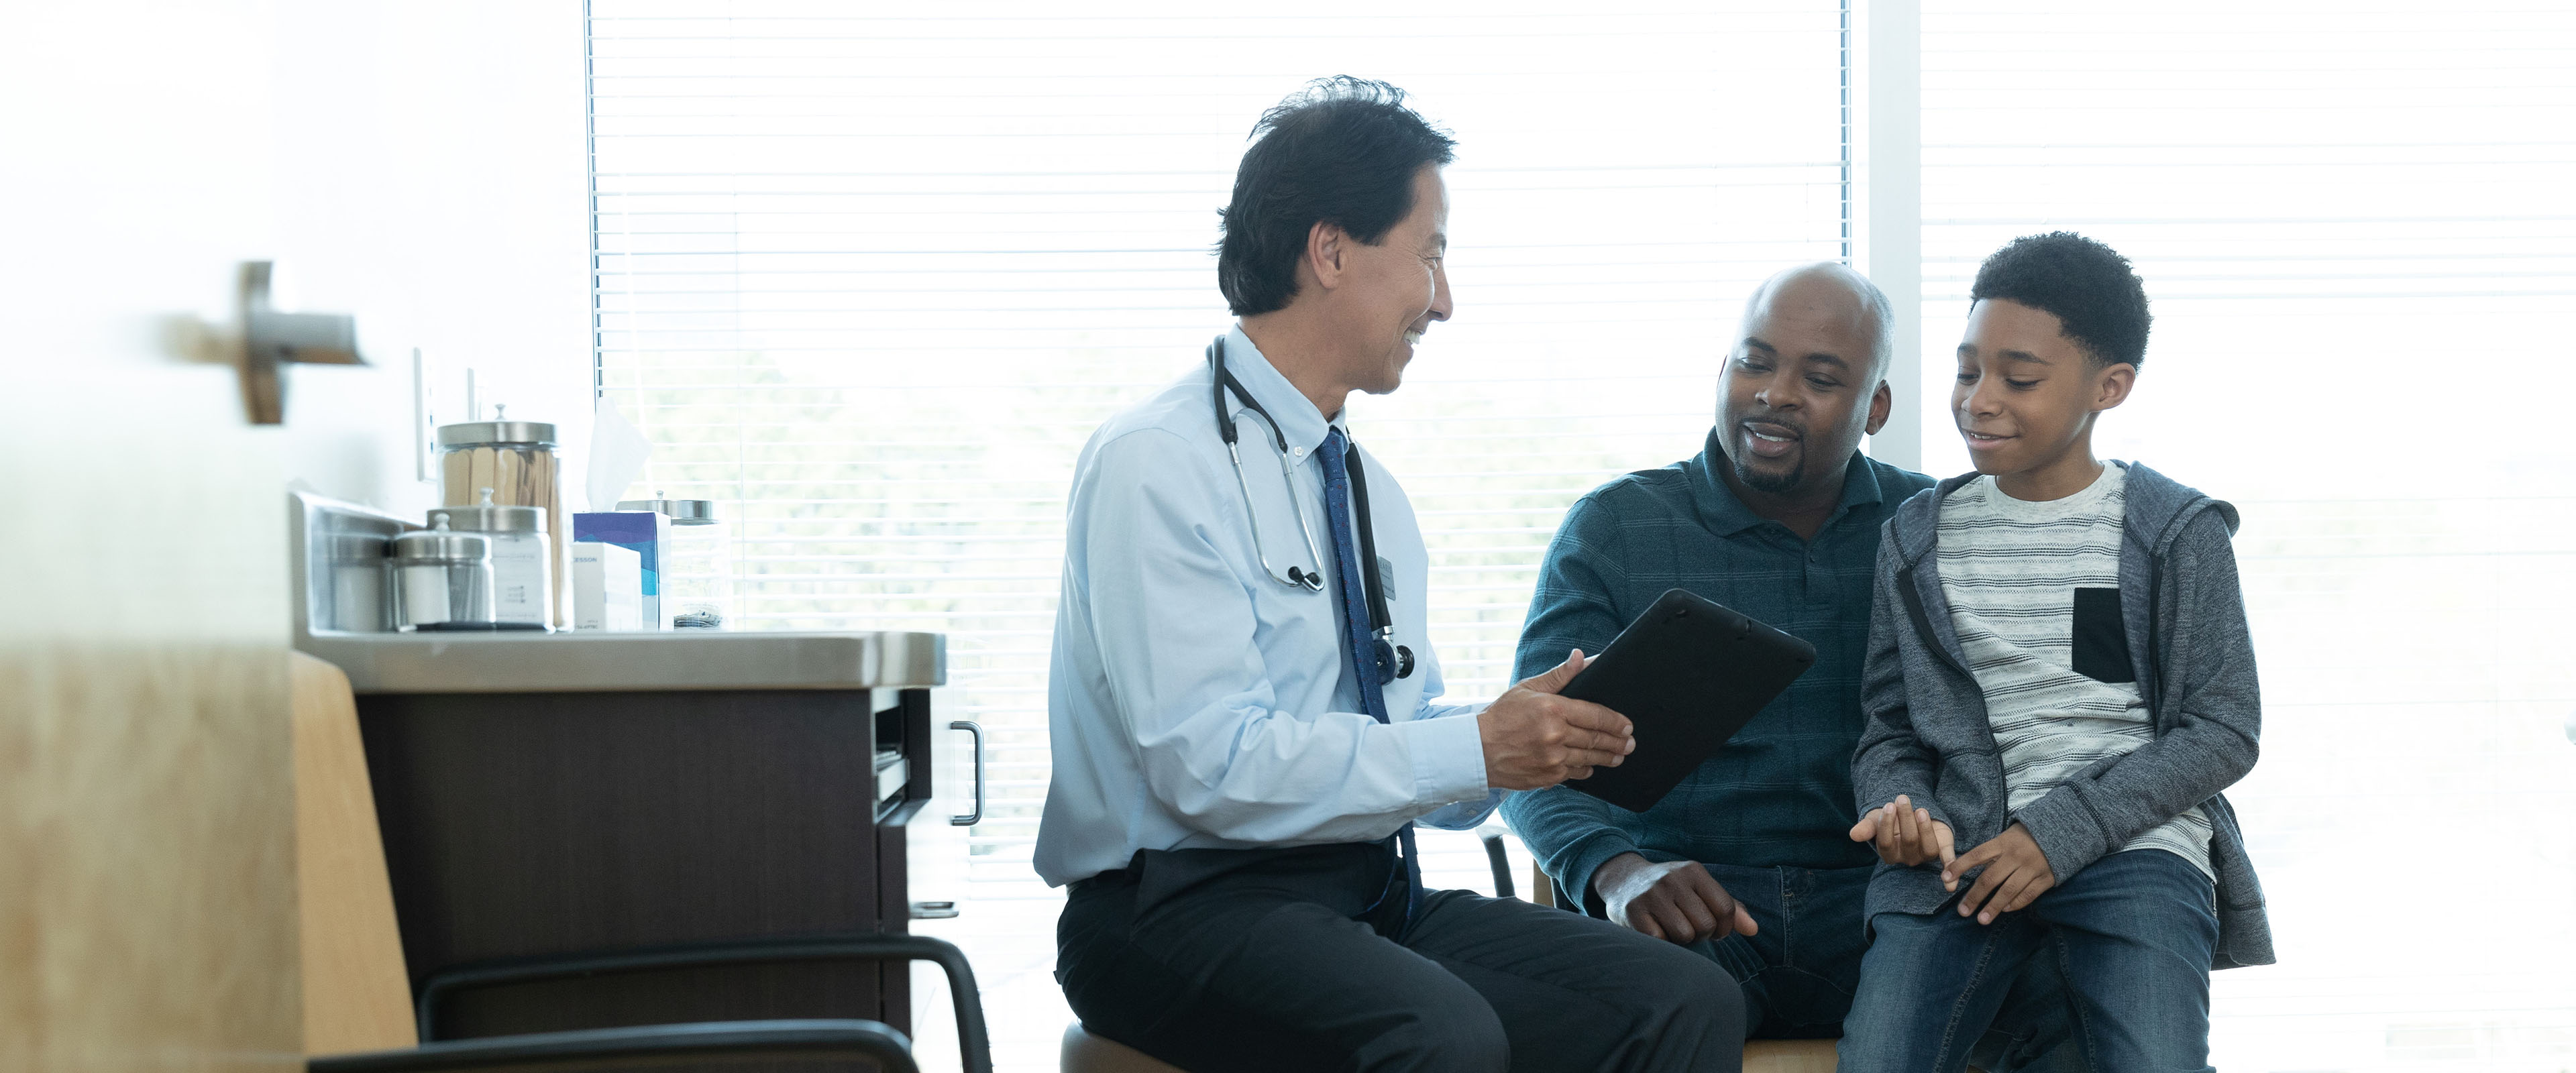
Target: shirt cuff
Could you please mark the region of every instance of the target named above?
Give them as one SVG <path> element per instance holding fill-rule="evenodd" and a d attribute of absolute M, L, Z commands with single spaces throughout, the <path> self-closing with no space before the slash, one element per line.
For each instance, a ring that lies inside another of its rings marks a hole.
<path fill-rule="evenodd" d="M 1599 867 L 1621 854 L 1643 851 L 1623 832 L 1606 827 L 1569 848 L 1566 874 L 1555 878 L 1564 894 L 1574 899 L 1587 916 L 1606 917 L 1604 902 L 1593 888 L 1593 879 Z"/>
<path fill-rule="evenodd" d="M 1409 720 L 1391 727 L 1406 745 L 1412 765 L 1416 805 L 1437 806 L 1486 796 L 1487 784 L 1479 723 L 1473 716 Z"/>

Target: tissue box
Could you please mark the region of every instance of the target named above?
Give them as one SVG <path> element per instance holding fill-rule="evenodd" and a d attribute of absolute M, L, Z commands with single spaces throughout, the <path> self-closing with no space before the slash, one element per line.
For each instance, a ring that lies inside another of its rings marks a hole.
<path fill-rule="evenodd" d="M 610 543 L 636 552 L 640 560 L 642 630 L 671 630 L 671 616 L 662 607 L 660 577 L 664 549 L 670 545 L 669 517 L 660 513 L 646 511 L 578 512 L 573 517 L 573 539 L 578 542 Z"/>
<path fill-rule="evenodd" d="M 641 556 L 629 548 L 607 543 L 575 541 L 572 546 L 573 629 L 581 630 L 637 631 L 643 629 Z"/>

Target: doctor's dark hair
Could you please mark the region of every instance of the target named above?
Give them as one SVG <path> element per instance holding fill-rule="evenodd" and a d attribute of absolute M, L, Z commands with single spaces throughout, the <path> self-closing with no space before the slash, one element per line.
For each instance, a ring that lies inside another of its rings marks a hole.
<path fill-rule="evenodd" d="M 1229 206 L 1221 212 L 1223 236 L 1218 247 L 1218 284 L 1235 316 L 1257 315 L 1285 307 L 1297 292 L 1296 267 L 1315 223 L 1336 224 L 1362 244 L 1375 245 L 1413 209 L 1413 178 L 1426 165 L 1448 165 L 1453 159 L 1454 140 L 1405 105 L 1405 92 L 1389 84 L 1345 75 L 1316 80 L 1263 114 L 1251 133 L 1253 142 L 1240 163 Z"/>
<path fill-rule="evenodd" d="M 2009 300 L 2059 317 L 2062 335 L 2080 345 L 2095 363 L 2142 365 L 2152 319 L 2143 284 L 2127 259 L 2103 243 L 2069 231 L 2018 237 L 1985 260 L 1972 284 L 1971 303 L 1992 299 Z"/>

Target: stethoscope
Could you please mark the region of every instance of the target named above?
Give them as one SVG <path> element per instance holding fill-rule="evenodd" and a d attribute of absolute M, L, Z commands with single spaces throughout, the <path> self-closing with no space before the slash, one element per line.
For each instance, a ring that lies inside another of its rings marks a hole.
<path fill-rule="evenodd" d="M 1256 556 L 1265 572 L 1279 583 L 1317 593 L 1324 589 L 1320 566 L 1323 557 L 1298 495 L 1288 446 L 1276 420 L 1226 368 L 1225 337 L 1219 336 L 1206 351 L 1212 371 L 1212 395 L 1218 430 L 1229 452 L 1250 520 Z M 1237 423 L 1224 401 L 1230 389 L 1250 411 L 1260 417 L 1272 433 L 1293 514 L 1316 569 L 1310 571 L 1292 563 L 1283 575 L 1267 557 L 1256 501 L 1250 491 L 1239 450 Z M 1376 666 L 1381 680 L 1408 678 L 1417 668 L 1411 648 L 1394 643 L 1391 617 L 1379 570 L 1364 471 L 1354 445 L 1346 455 L 1364 587 Z"/>

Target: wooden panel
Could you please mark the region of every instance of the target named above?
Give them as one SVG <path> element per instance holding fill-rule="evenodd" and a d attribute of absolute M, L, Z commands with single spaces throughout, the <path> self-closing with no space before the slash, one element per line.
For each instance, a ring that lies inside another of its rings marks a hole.
<path fill-rule="evenodd" d="M 353 698 L 347 678 L 336 667 L 303 653 L 288 653 L 293 710 L 298 885 L 301 922 L 305 1051 L 313 1055 L 411 1047 L 417 1042 L 411 1000 Z"/>
<path fill-rule="evenodd" d="M 247 641 L 223 650 L 189 643 L 116 645 L 85 638 L 47 643 L 13 637 L 0 642 L 0 816 L 0 1067 L 14 1072 L 148 1069 L 245 1070 L 293 1067 L 299 1059 L 291 810 L 282 649 Z"/>
<path fill-rule="evenodd" d="M 1757 1040 L 1746 1042 L 1743 1066 L 1744 1073 L 1834 1073 L 1837 1067 L 1836 1040 Z"/>

